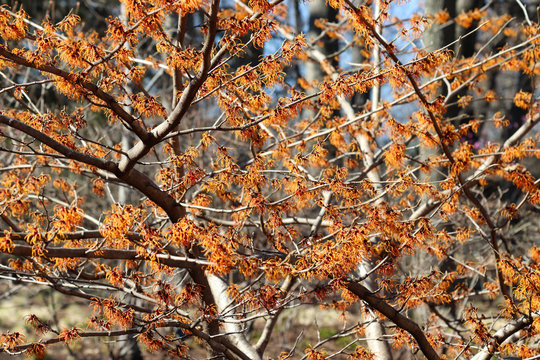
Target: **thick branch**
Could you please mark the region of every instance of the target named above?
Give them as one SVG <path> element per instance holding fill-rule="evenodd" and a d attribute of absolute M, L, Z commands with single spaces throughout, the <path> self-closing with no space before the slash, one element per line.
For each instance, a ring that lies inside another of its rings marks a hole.
<path fill-rule="evenodd" d="M 132 116 L 124 110 L 120 104 L 114 99 L 114 97 L 100 89 L 97 85 L 83 79 L 78 75 L 70 73 L 47 64 L 36 64 L 22 57 L 11 52 L 5 47 L 0 45 L 0 55 L 13 62 L 28 68 L 32 68 L 58 76 L 63 78 L 67 81 L 78 85 L 91 92 L 100 99 L 104 101 L 111 110 L 124 121 L 128 124 L 131 130 L 143 141 L 147 141 L 149 138 L 149 134 L 144 128 L 140 126 Z"/>
<path fill-rule="evenodd" d="M 421 328 L 414 322 L 400 313 L 383 300 L 374 295 L 366 288 L 362 285 L 356 282 L 348 282 L 346 285 L 347 289 L 356 295 L 364 301 L 371 307 L 385 316 L 400 328 L 406 331 L 413 336 L 423 354 L 430 360 L 440 360 L 440 357 L 429 342 Z"/>
<path fill-rule="evenodd" d="M 244 360 L 251 360 L 232 345 L 228 343 L 225 339 L 211 337 L 206 333 L 188 324 L 177 321 L 170 321 L 152 325 L 153 328 L 172 327 L 181 328 L 187 330 L 197 337 L 198 337 L 204 340 L 216 351 L 223 353 L 229 359 L 235 359 L 234 354 Z M 140 334 L 147 330 L 145 327 L 141 326 L 123 330 L 103 331 L 77 331 L 77 337 L 83 338 L 92 337 L 115 337 L 128 334 Z M 9 349 L 9 352 L 15 352 L 24 351 L 36 345 L 49 345 L 65 341 L 64 337 L 58 336 L 59 337 L 52 338 L 38 342 L 15 346 Z"/>
<path fill-rule="evenodd" d="M 493 337 L 497 345 L 500 345 L 507 340 L 513 335 L 530 325 L 531 325 L 535 317 L 531 316 L 527 316 L 519 319 L 506 325 L 494 333 Z M 492 356 L 496 348 L 492 346 L 485 346 L 481 351 L 474 356 L 471 360 L 489 360 Z"/>
<path fill-rule="evenodd" d="M 208 33 L 202 51 L 202 64 L 200 70 L 186 88 L 177 104 L 166 120 L 154 128 L 151 132 L 152 137 L 151 141 L 141 141 L 128 151 L 127 157 L 122 160 L 119 165 L 119 169 L 124 173 L 129 171 L 136 163 L 140 159 L 146 155 L 151 150 L 153 146 L 159 142 L 178 126 L 190 108 L 193 101 L 199 89 L 205 81 L 208 75 L 210 69 L 211 55 L 215 38 L 217 31 L 217 19 L 219 8 L 219 0 L 212 1 L 210 15 L 208 22 Z"/>
<path fill-rule="evenodd" d="M 114 173 L 117 169 L 116 165 L 112 162 L 103 160 L 99 158 L 76 151 L 67 147 L 46 135 L 40 131 L 18 120 L 2 115 L 0 115 L 0 123 L 21 131 L 48 146 L 59 153 L 72 160 L 78 161 L 88 165 L 96 167 L 100 169 Z"/>
<path fill-rule="evenodd" d="M 52 247 L 47 247 L 44 252 L 46 258 L 89 258 L 119 260 L 147 260 L 140 257 L 136 250 L 100 249 L 93 250 L 86 248 L 74 248 Z M 155 257 L 156 261 L 167 266 L 178 268 L 195 269 L 199 269 L 201 265 L 210 265 L 210 262 L 165 254 L 157 254 Z M 11 255 L 32 257 L 32 246 L 26 245 L 15 245 L 14 249 L 10 253 Z"/>
<path fill-rule="evenodd" d="M 120 172 L 116 164 L 111 161 L 106 161 L 102 159 L 76 151 L 67 147 L 46 135 L 40 131 L 15 119 L 0 114 L 0 123 L 21 131 L 35 139 L 40 141 L 54 150 L 65 156 L 66 158 L 80 162 L 107 171 L 116 175 L 121 180 L 139 190 L 152 201 L 160 206 L 166 212 L 173 222 L 178 221 L 185 213 L 183 207 L 172 197 L 155 185 L 153 181 L 146 175 L 134 169 L 126 173 Z"/>

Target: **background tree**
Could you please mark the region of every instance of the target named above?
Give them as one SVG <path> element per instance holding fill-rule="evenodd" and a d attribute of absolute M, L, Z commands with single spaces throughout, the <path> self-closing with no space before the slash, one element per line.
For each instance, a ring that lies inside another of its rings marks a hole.
<path fill-rule="evenodd" d="M 8 326 L 0 336 L 4 353 L 44 356 L 47 350 L 60 356 L 62 345 L 75 357 L 85 357 L 80 344 L 98 344 L 97 339 L 135 339 L 145 347 L 142 354 L 133 345 L 118 349 L 86 346 L 87 356 L 129 357 L 158 351 L 160 357 L 245 359 L 286 358 L 396 359 L 413 357 L 486 359 L 511 355 L 532 359 L 538 354 L 539 264 L 537 209 L 540 199 L 537 177 L 539 103 L 536 88 L 540 31 L 532 2 L 426 2 L 426 8 L 406 20 L 391 16 L 416 3 L 330 1 L 325 2 L 248 1 L 105 0 L 101 1 L 29 3 L 0 7 L 1 194 L 3 235 L 0 239 L 2 302 L 27 297 L 26 329 Z M 41 291 L 60 309 L 48 315 L 35 312 Z M 64 310 L 73 305 L 84 317 L 71 320 Z"/>

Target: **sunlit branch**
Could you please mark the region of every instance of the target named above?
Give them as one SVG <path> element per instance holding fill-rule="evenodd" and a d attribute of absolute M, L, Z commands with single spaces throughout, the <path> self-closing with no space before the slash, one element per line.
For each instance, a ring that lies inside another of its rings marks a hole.
<path fill-rule="evenodd" d="M 133 168 L 137 161 L 147 154 L 152 148 L 156 144 L 160 141 L 178 126 L 188 111 L 198 91 L 206 79 L 211 65 L 211 61 L 210 57 L 214 44 L 215 37 L 217 32 L 217 16 L 219 9 L 219 0 L 213 0 L 211 4 L 210 17 L 208 21 L 208 31 L 203 49 L 201 51 L 203 60 L 199 71 L 192 81 L 187 85 L 182 94 L 175 107 L 166 120 L 154 128 L 150 133 L 151 138 L 143 139 L 127 152 L 127 156 L 119 163 L 119 169 L 122 173 L 126 173 Z"/>
<path fill-rule="evenodd" d="M 112 162 L 103 160 L 71 149 L 44 134 L 44 133 L 27 125 L 20 121 L 0 114 L 0 123 L 23 132 L 35 139 L 40 141 L 54 150 L 63 155 L 67 158 L 78 161 L 91 166 L 114 173 L 116 170 L 116 165 Z M 0 54 L 2 50 L 0 46 Z"/>

